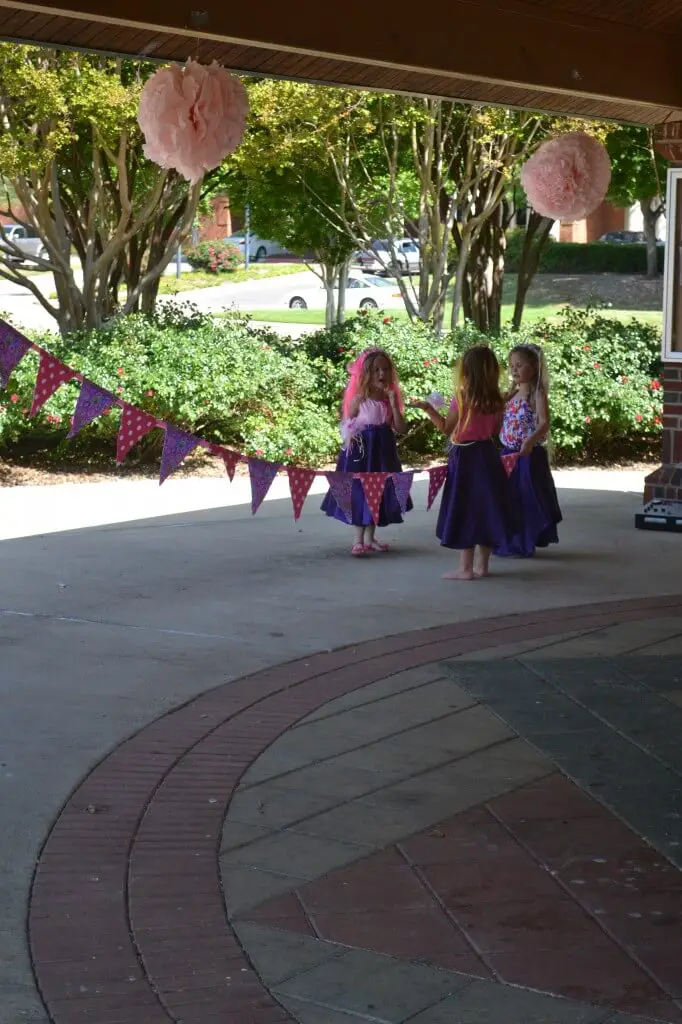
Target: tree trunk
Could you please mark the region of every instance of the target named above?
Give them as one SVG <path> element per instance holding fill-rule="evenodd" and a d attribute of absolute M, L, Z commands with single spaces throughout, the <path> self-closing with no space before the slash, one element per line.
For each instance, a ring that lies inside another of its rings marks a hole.
<path fill-rule="evenodd" d="M 547 242 L 554 220 L 543 217 L 534 211 L 529 211 L 517 281 L 515 304 L 512 322 L 512 330 L 518 331 L 522 321 L 527 293 L 538 268 L 542 251 Z"/>
<path fill-rule="evenodd" d="M 659 272 L 658 267 L 657 244 L 656 230 L 662 207 L 660 200 L 656 198 L 652 200 L 639 200 L 643 218 L 643 227 L 646 247 L 647 267 L 647 278 L 653 279 L 657 277 Z"/>
<path fill-rule="evenodd" d="M 507 218 L 505 203 L 501 202 L 492 215 L 485 221 L 471 246 L 464 276 L 462 291 L 462 305 L 465 318 L 472 321 L 482 333 L 496 334 L 500 333 L 506 238 L 505 233 Z"/>
<path fill-rule="evenodd" d="M 338 298 L 336 314 L 336 322 L 342 325 L 345 321 L 346 297 L 346 291 L 350 261 L 350 259 L 342 263 L 339 270 L 339 275 Z"/>
<path fill-rule="evenodd" d="M 336 264 L 323 263 L 321 268 L 323 284 L 326 292 L 325 326 L 328 330 L 336 323 L 336 291 L 335 287 L 338 277 L 338 268 Z"/>

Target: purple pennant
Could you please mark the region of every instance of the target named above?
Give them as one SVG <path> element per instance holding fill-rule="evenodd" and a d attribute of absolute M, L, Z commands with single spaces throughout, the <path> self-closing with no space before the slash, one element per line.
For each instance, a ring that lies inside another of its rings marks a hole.
<path fill-rule="evenodd" d="M 8 385 L 10 376 L 17 365 L 32 346 L 30 342 L 4 321 L 0 321 L 0 384 L 4 389 Z"/>
<path fill-rule="evenodd" d="M 406 513 L 410 496 L 411 488 L 413 484 L 414 475 L 413 471 L 394 474 L 392 478 L 395 492 L 398 503 L 402 513 Z"/>
<path fill-rule="evenodd" d="M 326 474 L 332 495 L 345 517 L 347 522 L 350 523 L 352 518 L 352 498 L 353 474 L 344 472 L 330 472 Z"/>
<path fill-rule="evenodd" d="M 277 464 L 264 460 L 249 458 L 248 462 L 251 485 L 252 502 L 251 507 L 252 514 L 255 515 L 266 496 L 277 473 L 281 467 Z"/>
<path fill-rule="evenodd" d="M 198 438 L 176 428 L 169 426 L 166 429 L 161 461 L 160 476 L 160 485 L 179 466 L 186 457 L 199 443 Z"/>
<path fill-rule="evenodd" d="M 67 438 L 71 439 L 86 425 L 101 415 L 116 402 L 115 396 L 86 379 L 82 385 Z"/>

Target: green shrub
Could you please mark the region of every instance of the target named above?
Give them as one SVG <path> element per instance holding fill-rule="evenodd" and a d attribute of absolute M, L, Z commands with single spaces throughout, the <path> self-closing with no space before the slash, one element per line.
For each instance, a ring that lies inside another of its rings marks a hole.
<path fill-rule="evenodd" d="M 97 383 L 152 414 L 211 440 L 271 459 L 320 466 L 336 459 L 340 405 L 349 363 L 367 346 L 385 347 L 396 363 L 405 397 L 424 397 L 433 391 L 452 394 L 452 362 L 469 344 L 489 341 L 504 364 L 512 345 L 525 340 L 543 345 L 551 372 L 552 447 L 559 461 L 617 458 L 656 452 L 661 431 L 660 336 L 657 328 L 634 319 L 624 323 L 592 311 L 565 309 L 558 317 L 533 324 L 517 335 L 508 330 L 491 342 L 468 325 L 440 340 L 433 339 L 428 328 L 369 311 L 330 331 L 320 331 L 297 340 L 282 339 L 266 329 L 254 330 L 238 315 L 215 320 L 192 308 L 163 305 L 156 317 L 131 316 L 104 330 L 64 337 L 34 335 L 34 340 Z M 27 420 L 38 359 L 30 353 L 14 372 L 0 405 L 0 449 L 51 452 L 55 458 L 113 458 L 119 414 L 117 409 L 86 427 L 71 444 L 65 441 L 77 394 L 77 384 L 62 386 L 34 420 Z M 408 432 L 400 443 L 405 461 L 441 454 L 445 443 L 419 411 L 407 409 Z M 157 457 L 161 441 L 157 431 L 134 450 L 131 458 Z"/>
<path fill-rule="evenodd" d="M 198 269 L 217 274 L 234 270 L 244 263 L 244 258 L 238 246 L 219 241 L 203 241 L 185 251 L 185 256 L 192 269 Z"/>
<path fill-rule="evenodd" d="M 592 274 L 605 273 L 628 274 L 645 274 L 647 269 L 646 258 L 646 247 L 640 244 L 622 245 L 601 242 L 585 243 L 575 243 L 557 242 L 550 238 L 542 251 L 539 268 L 539 273 L 570 274 Z M 515 230 L 508 233 L 505 261 L 505 269 L 512 273 L 517 273 L 520 266 L 523 245 L 524 231 Z M 658 269 L 662 272 L 664 259 L 664 246 L 657 246 Z"/>

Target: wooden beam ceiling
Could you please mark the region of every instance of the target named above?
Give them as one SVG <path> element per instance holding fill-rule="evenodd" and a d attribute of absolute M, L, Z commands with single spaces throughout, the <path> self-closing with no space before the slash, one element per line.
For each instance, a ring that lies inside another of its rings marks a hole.
<path fill-rule="evenodd" d="M 349 0 L 330 11 L 316 0 L 269 0 L 231 5 L 207 0 L 173 0 L 60 0 L 60 5 L 0 0 L 0 38 L 166 60 L 184 60 L 191 55 L 204 62 L 214 59 L 235 71 L 383 90 L 433 95 L 470 101 L 645 123 L 682 119 L 682 78 L 678 56 L 682 39 L 682 4 L 677 0 L 507 0 L 434 0 L 426 7 L 404 2 L 392 7 L 363 0 Z"/>

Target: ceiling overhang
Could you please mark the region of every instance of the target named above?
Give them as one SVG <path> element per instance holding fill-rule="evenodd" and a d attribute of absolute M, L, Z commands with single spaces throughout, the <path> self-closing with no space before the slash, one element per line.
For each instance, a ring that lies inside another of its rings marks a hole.
<path fill-rule="evenodd" d="M 0 0 L 0 38 L 163 60 L 216 60 L 235 71 L 297 80 L 417 94 L 647 124 L 682 119 L 682 75 L 678 61 L 682 36 L 682 6 L 674 0 L 523 0 L 432 0 L 428 7 L 405 3 L 392 6 L 359 0 L 321 9 L 320 0 L 258 0 L 249 4 L 225 4 L 210 0 L 193 0 L 199 10 L 180 0 L 64 0 L 58 5 Z"/>

